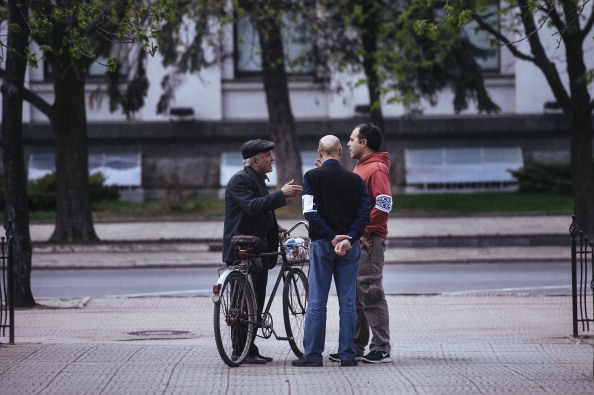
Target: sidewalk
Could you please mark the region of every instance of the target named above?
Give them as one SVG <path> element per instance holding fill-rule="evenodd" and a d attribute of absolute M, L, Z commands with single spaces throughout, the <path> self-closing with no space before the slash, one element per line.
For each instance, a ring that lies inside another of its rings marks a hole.
<path fill-rule="evenodd" d="M 594 394 L 594 351 L 590 338 L 571 338 L 571 298 L 567 296 L 539 296 L 468 294 L 461 295 L 388 296 L 392 340 L 391 363 L 344 368 L 326 359 L 338 345 L 338 302 L 333 296 L 329 300 L 325 360 L 322 368 L 294 368 L 290 362 L 295 358 L 286 342 L 272 339 L 257 339 L 261 354 L 274 357 L 272 363 L 228 368 L 218 356 L 213 335 L 213 304 L 210 297 L 152 297 L 130 298 L 41 299 L 37 308 L 16 310 L 16 345 L 0 344 L 0 389 L 5 394 L 115 394 L 308 394 L 324 392 L 330 394 L 475 394 L 498 393 L 527 394 Z M 405 244 L 417 236 L 415 243 L 428 243 L 431 247 L 392 247 L 387 250 L 388 262 L 556 260 L 569 261 L 569 248 L 561 245 L 541 246 L 537 240 L 568 237 L 569 218 L 562 216 L 520 217 L 401 218 L 390 221 L 391 244 Z M 45 242 L 53 229 L 53 225 L 32 225 L 31 232 L 35 245 L 34 268 L 94 267 L 117 267 L 220 264 L 220 252 L 210 250 L 220 242 L 223 221 L 172 221 L 156 222 L 96 223 L 96 230 L 104 242 L 91 246 L 52 245 Z M 278 294 L 271 311 L 275 329 L 281 337 L 285 333 Z M 435 245 L 455 237 L 472 240 L 466 246 L 440 247 Z M 536 240 L 538 245 L 516 245 L 527 240 Z M 503 245 L 487 245 L 497 242 L 497 237 L 504 237 Z M 297 221 L 285 220 L 280 223 L 286 227 Z"/>
<path fill-rule="evenodd" d="M 386 263 L 447 263 L 532 262 L 559 262 L 569 259 L 570 228 L 571 216 L 560 215 L 555 216 L 483 216 L 461 217 L 415 217 L 393 218 L 389 221 L 389 247 L 386 251 Z M 219 266 L 221 261 L 220 247 L 223 228 L 223 220 L 179 220 L 173 221 L 95 223 L 95 229 L 102 242 L 94 245 L 59 245 L 47 243 L 54 228 L 54 224 L 32 224 L 30 230 L 34 247 L 33 268 L 137 267 L 210 265 Z M 279 221 L 282 226 L 290 227 L 300 219 L 284 219 Z M 297 232 L 295 236 L 303 236 L 303 232 Z"/>
<path fill-rule="evenodd" d="M 338 308 L 336 298 L 330 297 L 324 366 L 320 368 L 295 368 L 289 363 L 295 358 L 286 342 L 272 339 L 257 339 L 262 354 L 273 357 L 274 361 L 265 365 L 244 365 L 238 368 L 229 368 L 220 360 L 214 342 L 212 324 L 213 304 L 209 297 L 123 298 L 100 298 L 88 300 L 39 301 L 49 306 L 70 304 L 71 308 L 41 307 L 16 311 L 16 345 L 0 345 L 0 389 L 7 394 L 210 394 L 308 394 L 324 392 L 330 394 L 475 394 L 498 393 L 527 394 L 594 394 L 592 345 L 571 337 L 571 304 L 570 297 L 469 295 L 463 296 L 442 296 L 388 296 L 392 339 L 391 363 L 376 365 L 360 363 L 357 367 L 344 368 L 327 360 L 328 354 L 336 350 L 338 341 Z M 272 311 L 276 330 L 284 336 L 280 307 L 277 298 Z"/>

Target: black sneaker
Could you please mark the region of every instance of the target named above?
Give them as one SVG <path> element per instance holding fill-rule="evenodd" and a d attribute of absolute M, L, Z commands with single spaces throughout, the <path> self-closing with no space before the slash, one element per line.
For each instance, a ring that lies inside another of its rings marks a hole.
<path fill-rule="evenodd" d="M 308 360 L 304 358 L 300 358 L 300 359 L 292 361 L 292 365 L 298 367 L 319 367 L 323 366 L 323 362 L 321 361 L 314 361 Z"/>
<path fill-rule="evenodd" d="M 341 367 L 346 367 L 357 366 L 358 362 L 357 360 L 343 360 L 345 361 L 341 361 Z"/>
<path fill-rule="evenodd" d="M 374 350 L 376 351 L 371 351 L 366 355 L 362 358 L 362 361 L 368 363 L 387 363 L 392 361 L 390 357 L 390 354 L 382 351 Z"/>
<path fill-rule="evenodd" d="M 338 353 L 334 353 L 329 355 L 329 360 L 335 362 L 341 362 L 341 360 Z M 362 359 L 363 355 L 364 354 L 357 354 L 355 358 L 356 361 L 360 361 Z"/>

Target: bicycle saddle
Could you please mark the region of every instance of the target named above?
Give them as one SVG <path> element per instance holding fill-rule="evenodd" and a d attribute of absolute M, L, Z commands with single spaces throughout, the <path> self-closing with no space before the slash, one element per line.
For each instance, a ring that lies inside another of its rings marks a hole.
<path fill-rule="evenodd" d="M 256 246 L 260 243 L 260 238 L 255 236 L 245 235 L 236 235 L 231 238 L 231 243 L 235 245 L 243 246 L 246 248 L 252 248 Z"/>

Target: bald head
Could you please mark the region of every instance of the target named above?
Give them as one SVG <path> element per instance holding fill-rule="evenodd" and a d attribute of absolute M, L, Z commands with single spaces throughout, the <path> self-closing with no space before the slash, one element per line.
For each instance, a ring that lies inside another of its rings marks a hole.
<path fill-rule="evenodd" d="M 327 156 L 329 157 L 340 158 L 341 154 L 341 145 L 340 141 L 336 136 L 332 135 L 326 135 L 320 139 L 319 144 L 319 152 L 322 157 Z"/>

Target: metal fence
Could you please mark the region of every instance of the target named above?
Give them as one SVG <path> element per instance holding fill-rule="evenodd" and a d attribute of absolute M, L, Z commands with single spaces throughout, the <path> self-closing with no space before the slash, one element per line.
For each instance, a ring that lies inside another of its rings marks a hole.
<path fill-rule="evenodd" d="M 572 218 L 572 223 L 569 229 L 572 239 L 571 247 L 572 267 L 572 297 L 573 319 L 573 336 L 577 338 L 580 334 L 585 335 L 592 329 L 594 330 L 594 240 L 589 239 L 577 226 L 574 215 Z"/>
<path fill-rule="evenodd" d="M 6 237 L 1 237 L 1 259 L 2 263 L 0 283 L 0 337 L 6 337 L 8 332 L 9 343 L 14 343 L 15 332 L 14 327 L 14 278 L 13 253 L 12 249 L 14 234 L 14 225 L 12 221 L 9 221 L 9 225 L 6 231 Z"/>

